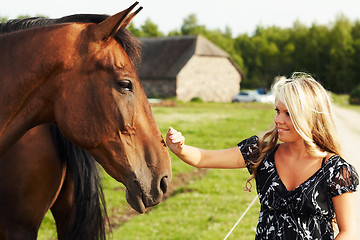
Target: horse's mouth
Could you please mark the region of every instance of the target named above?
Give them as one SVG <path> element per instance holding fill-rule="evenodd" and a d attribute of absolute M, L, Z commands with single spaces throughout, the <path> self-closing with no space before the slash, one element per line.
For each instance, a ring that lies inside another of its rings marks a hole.
<path fill-rule="evenodd" d="M 143 194 L 132 195 L 129 191 L 128 189 L 126 192 L 126 199 L 129 205 L 135 210 L 140 213 L 144 213 L 145 212 L 147 207 L 144 202 L 142 195 Z"/>
<path fill-rule="evenodd" d="M 160 203 L 166 191 L 168 183 L 168 177 L 166 176 L 161 178 L 158 188 L 153 188 L 137 180 L 130 181 L 130 182 L 126 187 L 126 199 L 129 205 L 135 210 L 140 213 L 144 213 L 147 209 L 156 205 Z"/>

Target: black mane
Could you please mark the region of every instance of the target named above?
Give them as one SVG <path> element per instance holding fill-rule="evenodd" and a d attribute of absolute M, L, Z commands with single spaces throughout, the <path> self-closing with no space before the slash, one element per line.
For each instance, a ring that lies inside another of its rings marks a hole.
<path fill-rule="evenodd" d="M 6 22 L 0 23 L 0 34 L 4 34 L 18 31 L 26 29 L 32 28 L 63 23 L 69 23 L 73 22 L 80 23 L 98 23 L 104 20 L 109 17 L 109 15 L 97 14 L 77 14 L 73 15 L 65 16 L 64 17 L 52 19 L 40 17 L 35 17 L 23 19 L 13 19 Z M 141 49 L 140 42 L 137 38 L 130 33 L 126 28 L 121 27 L 117 33 L 115 37 L 117 41 L 121 46 L 134 64 L 139 64 L 141 60 L 140 55 Z"/>
<path fill-rule="evenodd" d="M 67 177 L 72 179 L 74 186 L 73 195 L 75 204 L 76 204 L 72 219 L 68 220 L 72 222 L 70 229 L 67 230 L 65 239 L 74 240 L 82 239 L 93 240 L 106 240 L 106 225 L 109 221 L 106 209 L 106 204 L 101 183 L 101 176 L 95 161 L 88 152 L 78 147 L 68 140 L 60 131 L 56 125 L 49 125 L 49 129 L 51 134 L 59 156 L 67 165 L 67 174 L 70 173 Z"/>

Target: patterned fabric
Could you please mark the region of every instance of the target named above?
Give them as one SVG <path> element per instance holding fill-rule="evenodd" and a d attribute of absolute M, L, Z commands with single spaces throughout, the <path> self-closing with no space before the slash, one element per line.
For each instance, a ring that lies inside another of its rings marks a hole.
<path fill-rule="evenodd" d="M 288 191 L 280 178 L 275 166 L 274 154 L 277 149 L 277 146 L 262 162 L 259 166 L 255 178 L 258 195 L 261 205 L 260 214 L 256 232 L 256 239 L 260 240 L 289 240 L 323 240 L 334 239 L 334 234 L 332 226 L 332 220 L 335 214 L 332 197 L 351 191 L 355 191 L 360 181 L 355 169 L 338 155 L 334 155 L 325 162 L 318 171 L 292 191 Z M 259 155 L 259 140 L 256 135 L 239 143 L 238 146 L 245 160 L 249 172 L 251 172 L 250 166 L 255 162 Z"/>

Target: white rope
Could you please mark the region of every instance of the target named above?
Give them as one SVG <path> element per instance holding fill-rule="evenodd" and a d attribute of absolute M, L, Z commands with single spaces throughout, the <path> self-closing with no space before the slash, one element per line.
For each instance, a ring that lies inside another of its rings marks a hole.
<path fill-rule="evenodd" d="M 239 223 L 249 210 L 253 204 L 254 204 L 257 199 L 257 194 L 252 201 L 244 212 L 238 220 L 234 225 L 230 231 L 229 232 L 224 239 L 225 240 L 229 237 L 232 232 L 236 227 Z"/>

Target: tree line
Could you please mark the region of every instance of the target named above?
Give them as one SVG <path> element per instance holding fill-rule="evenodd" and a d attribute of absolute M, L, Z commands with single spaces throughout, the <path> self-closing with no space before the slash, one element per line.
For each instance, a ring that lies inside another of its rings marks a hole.
<path fill-rule="evenodd" d="M 226 27 L 225 31 L 209 29 L 204 25 L 199 24 L 195 13 L 184 18 L 181 27 L 166 34 L 161 32 L 155 23 L 148 19 L 138 28 L 132 22 L 128 28 L 136 37 L 150 37 L 175 36 L 201 34 L 228 53 L 242 70 L 243 79 L 241 84 L 242 88 L 270 87 L 275 77 L 281 75 L 288 76 L 295 71 L 309 72 L 329 90 L 336 93 L 349 93 L 360 84 L 360 20 L 353 22 L 343 15 L 338 15 L 333 23 L 326 25 L 313 24 L 309 27 L 296 20 L 291 28 L 281 28 L 276 26 L 268 27 L 257 26 L 253 35 L 243 34 L 234 37 L 230 28 Z M 0 17 L 1 22 L 7 19 Z"/>
<path fill-rule="evenodd" d="M 270 87 L 275 76 L 288 76 L 295 71 L 309 72 L 329 90 L 336 93 L 348 93 L 360 84 L 360 21 L 351 22 L 345 15 L 338 15 L 333 23 L 326 25 L 313 24 L 309 27 L 296 20 L 291 28 L 269 27 L 258 26 L 253 35 L 243 34 L 233 37 L 230 28 L 226 28 L 225 31 L 208 29 L 203 25 L 198 24 L 196 15 L 192 14 L 185 18 L 180 29 L 169 32 L 168 36 L 199 34 L 204 36 L 230 54 L 242 71 L 243 79 L 241 84 L 243 88 Z M 165 36 L 149 18 L 144 24 L 137 28 L 131 24 L 130 29 L 137 37 L 156 37 Z"/>

